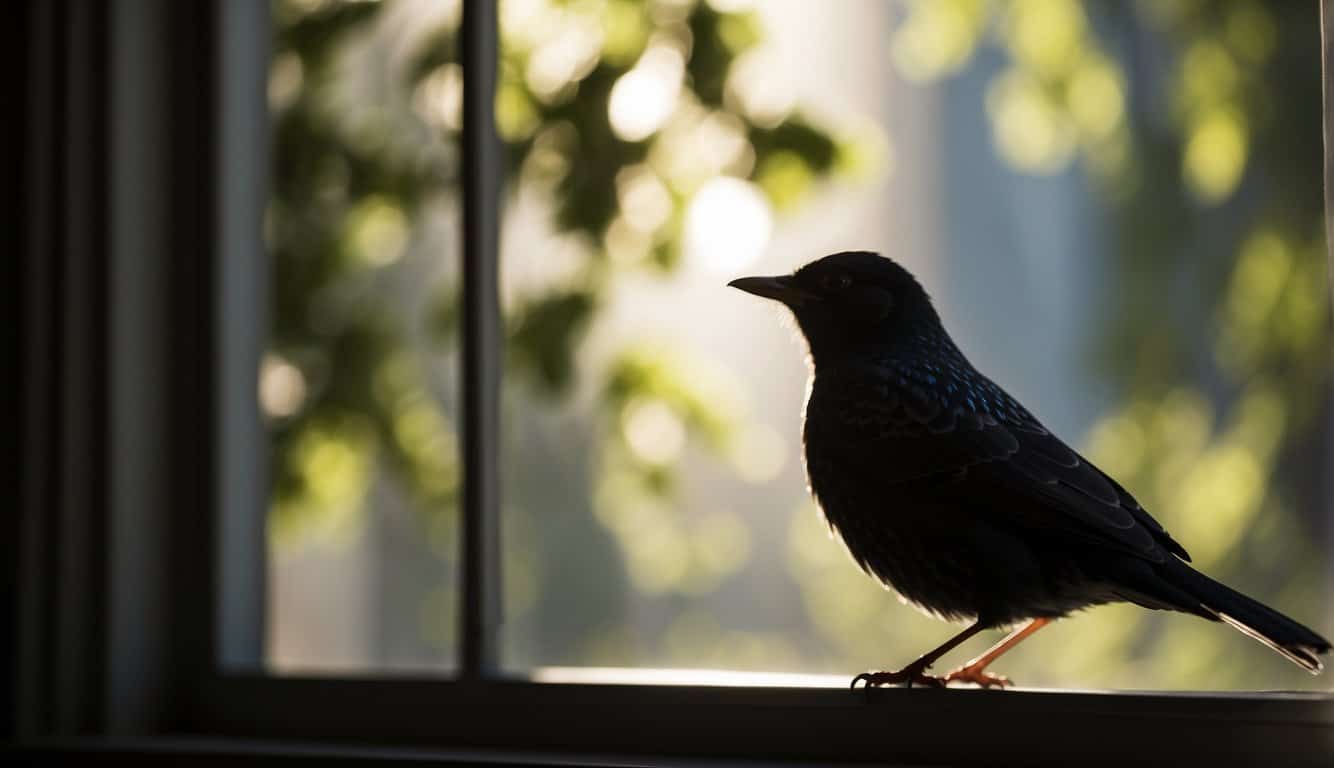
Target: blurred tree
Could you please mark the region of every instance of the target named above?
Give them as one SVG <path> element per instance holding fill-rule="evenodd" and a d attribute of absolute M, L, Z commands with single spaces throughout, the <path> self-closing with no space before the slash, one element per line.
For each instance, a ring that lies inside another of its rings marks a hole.
<path fill-rule="evenodd" d="M 359 525 L 378 471 L 387 469 L 419 512 L 439 559 L 453 561 L 459 472 L 452 415 L 458 300 L 452 243 L 440 243 L 435 222 L 449 219 L 456 186 L 462 79 L 456 42 L 460 3 L 406 8 L 404 3 L 277 0 L 270 96 L 274 122 L 273 191 L 266 227 L 274 271 L 272 330 L 260 384 L 273 441 L 271 530 L 279 544 L 318 526 L 343 530 Z M 843 143 L 790 107 L 748 102 L 746 89 L 733 82 L 734 65 L 761 39 L 756 17 L 686 0 L 534 0 L 501 2 L 499 81 L 495 101 L 497 127 L 507 148 L 507 186 L 539 193 L 551 208 L 554 226 L 577 256 L 560 281 L 505 296 L 507 387 L 521 386 L 543 398 L 562 399 L 575 389 L 575 355 L 619 276 L 629 272 L 671 273 L 680 262 L 690 202 L 712 178 L 733 176 L 742 192 L 785 210 L 798 202 L 810 184 L 858 161 Z M 732 425 L 722 410 L 671 362 L 640 349 L 625 349 L 601 374 L 601 439 L 576 443 L 628 493 L 599 493 L 599 517 L 620 544 L 632 574 L 653 572 L 622 520 L 625 505 L 656 510 L 639 502 L 670 493 L 676 457 L 633 443 L 636 425 L 675 427 L 721 450 Z M 523 607 L 544 601 L 532 564 L 506 562 L 511 603 Z M 686 569 L 719 578 L 732 566 L 704 546 Z M 656 528 L 667 536 L 691 536 L 681 522 L 660 513 Z M 429 631 L 437 645 L 452 643 L 451 621 L 432 620 Z M 433 591 L 434 614 L 452 605 Z M 738 535 L 733 530 L 710 530 L 706 539 Z"/>
<path fill-rule="evenodd" d="M 1320 191 L 1320 66 L 1315 5 L 1275 0 L 1121 2 L 917 0 L 892 35 L 888 52 L 905 77 L 931 83 L 964 70 L 983 45 L 1001 50 L 1007 62 L 985 98 L 996 153 L 1020 173 L 1052 174 L 1079 163 L 1108 204 L 1114 235 L 1107 248 L 1090 242 L 1088 257 L 1106 259 L 1110 277 L 1098 365 L 1125 403 L 1091 430 L 1089 455 L 1125 482 L 1215 576 L 1269 574 L 1237 585 L 1319 625 L 1321 544 L 1328 539 L 1323 473 L 1330 464 L 1331 341 Z M 406 492 L 441 563 L 453 560 L 458 474 L 452 415 L 458 306 L 453 243 L 441 241 L 439 222 L 453 216 L 461 85 L 455 42 L 459 5 L 277 0 L 270 98 L 274 116 L 273 195 L 266 228 L 274 264 L 272 337 L 261 373 L 261 395 L 272 430 L 273 530 L 278 543 L 318 526 L 342 531 L 364 519 L 367 493 L 383 468 Z M 567 403 L 579 383 L 575 356 L 621 276 L 675 271 L 689 238 L 691 202 L 717 192 L 790 212 L 813 183 L 856 163 L 858 152 L 784 103 L 763 99 L 751 54 L 762 34 L 754 16 L 691 0 L 508 0 L 502 4 L 497 123 L 508 150 L 507 185 L 543 198 L 565 249 L 543 255 L 560 277 L 506 294 L 507 386 L 553 403 Z M 583 473 L 590 505 L 559 539 L 532 547 L 541 527 L 506 529 L 517 550 L 600 563 L 555 584 L 538 563 L 506 558 L 507 601 L 513 610 L 574 610 L 550 591 L 565 586 L 588 596 L 607 588 L 602 550 L 614 551 L 639 599 L 678 599 L 715 589 L 744 562 L 747 534 L 724 519 L 686 519 L 669 511 L 682 440 L 726 453 L 736 431 L 718 388 L 695 364 L 643 348 L 627 348 L 591 375 L 596 421 L 548 451 L 563 459 L 529 484 L 539 491 Z M 1050 654 L 1040 639 L 1020 648 L 1005 669 L 1027 684 L 1101 680 L 1123 686 L 1234 687 L 1298 684 L 1283 662 L 1206 623 L 1105 607 L 1080 618 L 1061 654 Z M 925 621 L 915 630 L 827 539 L 810 507 L 801 507 L 789 533 L 789 559 L 827 670 L 884 662 L 886 640 L 942 630 Z M 617 660 L 621 626 L 611 623 L 561 641 L 571 662 Z M 432 642 L 449 648 L 453 630 L 447 589 L 421 598 Z M 684 613 L 679 634 L 700 646 L 729 644 L 707 617 Z"/>

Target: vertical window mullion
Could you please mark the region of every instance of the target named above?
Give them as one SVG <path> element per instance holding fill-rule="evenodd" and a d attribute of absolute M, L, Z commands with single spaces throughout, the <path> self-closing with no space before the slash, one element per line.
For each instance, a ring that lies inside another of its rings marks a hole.
<path fill-rule="evenodd" d="M 1327 279 L 1332 299 L 1334 299 L 1334 39 L 1334 32 L 1330 28 L 1331 21 L 1329 16 L 1334 10 L 1334 0 L 1319 0 L 1319 15 L 1321 38 L 1322 109 L 1323 116 L 1324 208 L 1328 270 Z M 1330 526 L 1326 535 L 1326 553 L 1334 552 L 1334 526 Z M 1325 566 L 1327 583 L 1334 585 L 1334 560 Z M 1329 490 L 1329 496 L 1334 498 L 1334 476 L 1326 477 L 1326 486 Z M 1326 611 L 1327 621 L 1334 621 L 1334 606 Z M 1334 402 L 1334 394 L 1327 395 L 1327 402 Z M 1329 419 L 1334 423 L 1334 408 Z"/>
<path fill-rule="evenodd" d="M 219 517 L 216 528 L 219 575 L 216 613 L 218 662 L 229 668 L 260 667 L 264 660 L 263 638 L 266 609 L 267 504 L 265 466 L 256 459 L 266 454 L 266 439 L 255 382 L 269 325 L 267 256 L 262 235 L 264 214 L 268 199 L 268 108 L 265 89 L 269 68 L 270 11 L 268 3 L 253 1 L 220 3 L 215 9 L 218 45 L 217 109 L 220 128 L 216 145 L 217 201 L 215 278 L 220 309 L 216 329 L 217 369 L 220 383 L 215 424 L 219 450 L 216 489 Z"/>
<path fill-rule="evenodd" d="M 1327 235 L 1327 254 L 1330 270 L 1329 278 L 1332 292 L 1334 290 L 1334 138 L 1331 134 L 1334 130 L 1334 78 L 1334 74 L 1331 70 L 1334 65 L 1334 47 L 1331 43 L 1332 32 L 1329 27 L 1330 21 L 1327 14 L 1334 12 L 1334 0 L 1321 0 L 1319 5 L 1322 51 L 1323 113 L 1325 204 L 1325 227 Z"/>
<path fill-rule="evenodd" d="M 500 354 L 502 344 L 498 295 L 498 215 L 501 181 L 501 156 L 493 115 L 497 62 L 496 0 L 471 0 L 464 5 L 460 34 L 463 75 L 462 180 L 463 255 L 462 390 L 462 595 L 460 663 L 462 678 L 482 678 L 498 667 L 499 581 L 499 478 L 498 465 Z"/>

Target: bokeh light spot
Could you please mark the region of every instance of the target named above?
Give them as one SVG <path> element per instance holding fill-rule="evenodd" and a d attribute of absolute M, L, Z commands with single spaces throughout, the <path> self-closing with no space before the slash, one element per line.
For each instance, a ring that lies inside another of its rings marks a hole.
<path fill-rule="evenodd" d="M 1098 57 L 1085 57 L 1072 76 L 1068 88 L 1068 101 L 1073 118 L 1083 133 L 1095 139 L 1103 139 L 1112 133 L 1121 123 L 1124 113 L 1124 86 L 1120 72 L 1110 63 Z"/>
<path fill-rule="evenodd" d="M 760 126 L 774 126 L 790 114 L 795 105 L 796 95 L 789 81 L 773 74 L 781 68 L 776 61 L 776 53 L 766 48 L 755 48 L 744 53 L 733 62 L 729 70 L 725 87 L 726 104 Z"/>
<path fill-rule="evenodd" d="M 895 32 L 891 44 L 891 52 L 898 71 L 910 80 L 923 81 L 940 77 L 955 71 L 965 64 L 974 49 L 986 16 L 981 0 L 920 0 L 909 5 L 909 14 Z"/>
<path fill-rule="evenodd" d="M 1069 120 L 1051 101 L 1038 82 L 1026 74 L 1016 70 L 1003 75 L 992 84 L 987 95 L 987 106 L 992 118 L 993 136 L 998 153 L 1011 165 L 1020 170 L 1033 173 L 1055 173 L 1065 168 L 1072 158 L 1075 147 L 1074 132 Z"/>
<path fill-rule="evenodd" d="M 673 201 L 670 193 L 655 172 L 647 166 L 642 164 L 623 168 L 616 177 L 618 197 L 622 215 L 627 223 L 641 232 L 652 233 L 665 223 L 673 211 Z"/>
<path fill-rule="evenodd" d="M 687 254 L 693 263 L 715 273 L 731 274 L 739 271 L 759 258 L 767 245 L 772 231 L 773 221 L 769 204 L 755 184 L 729 177 L 718 177 L 705 184 L 692 199 L 686 215 L 685 232 Z"/>
<path fill-rule="evenodd" d="M 1007 41 L 1016 58 L 1045 77 L 1054 77 L 1066 72 L 1079 54 L 1087 23 L 1082 7 L 1074 0 L 1015 0 L 1010 4 L 1007 28 Z"/>
<path fill-rule="evenodd" d="M 454 131 L 460 130 L 462 125 L 462 92 L 463 88 L 462 67 L 454 62 L 438 68 L 421 81 L 414 93 L 414 109 L 429 125 Z"/>
<path fill-rule="evenodd" d="M 266 415 L 273 418 L 284 418 L 295 414 L 304 404 L 307 394 L 307 382 L 301 370 L 286 359 L 274 353 L 265 353 L 260 366 L 259 387 L 259 399 L 261 407 Z"/>
<path fill-rule="evenodd" d="M 358 205 L 349 220 L 349 240 L 355 260 L 363 264 L 374 267 L 383 267 L 398 261 L 401 257 L 408 238 L 407 222 L 400 207 L 386 198 L 371 195 Z"/>
<path fill-rule="evenodd" d="M 1190 129 L 1183 161 L 1183 174 L 1191 190 L 1204 202 L 1217 203 L 1229 196 L 1239 183 L 1246 164 L 1248 149 L 1246 128 L 1240 115 L 1228 109 L 1216 109 L 1207 113 Z"/>
<path fill-rule="evenodd" d="M 650 464 L 662 465 L 671 463 L 679 457 L 685 445 L 687 434 L 681 419 L 671 407 L 659 399 L 634 400 L 627 404 L 622 413 L 622 431 L 627 445 L 638 458 Z"/>
<path fill-rule="evenodd" d="M 304 71 L 300 56 L 293 52 L 285 52 L 276 56 L 271 66 L 267 92 L 269 108 L 274 113 L 289 107 L 298 97 L 304 80 Z"/>
<path fill-rule="evenodd" d="M 595 67 L 603 43 L 601 26 L 595 17 L 567 11 L 556 29 L 548 32 L 543 41 L 529 56 L 525 73 L 526 80 L 533 93 L 544 102 L 552 103 L 568 92 L 568 86 L 585 77 Z"/>
<path fill-rule="evenodd" d="M 787 444 L 781 433 L 767 424 L 753 424 L 743 430 L 736 439 L 732 451 L 733 463 L 739 475 L 749 482 L 756 484 L 766 483 L 777 477 L 785 465 L 787 457 Z"/>
<path fill-rule="evenodd" d="M 627 141 L 642 141 L 657 131 L 672 113 L 680 95 L 685 61 L 680 51 L 670 45 L 658 44 L 647 49 L 635 67 L 625 74 L 613 85 L 608 101 L 608 115 L 611 126 L 616 135 Z"/>

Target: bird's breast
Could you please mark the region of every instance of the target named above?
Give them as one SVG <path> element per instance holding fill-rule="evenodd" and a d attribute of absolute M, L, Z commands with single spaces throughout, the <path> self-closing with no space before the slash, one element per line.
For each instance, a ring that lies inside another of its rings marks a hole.
<path fill-rule="evenodd" d="M 898 484 L 887 479 L 893 474 L 889 469 L 904 444 L 890 435 L 867 442 L 865 430 L 848 421 L 844 393 L 823 391 L 818 381 L 807 403 L 803 428 L 804 456 L 809 488 L 823 515 L 861 568 L 928 612 L 948 618 L 964 618 L 980 614 L 976 573 L 958 546 L 968 521 L 960 517 L 961 510 L 939 505 L 916 484 Z"/>

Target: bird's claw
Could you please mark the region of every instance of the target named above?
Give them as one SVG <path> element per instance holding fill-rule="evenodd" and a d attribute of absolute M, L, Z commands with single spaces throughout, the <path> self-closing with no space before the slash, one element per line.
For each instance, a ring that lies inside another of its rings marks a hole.
<path fill-rule="evenodd" d="M 965 666 L 947 673 L 943 679 L 946 685 L 957 682 L 964 683 L 970 683 L 986 689 L 993 688 L 1003 688 L 1013 685 L 1012 681 L 1007 677 L 986 672 L 983 667 Z"/>
<path fill-rule="evenodd" d="M 947 679 L 925 674 L 923 670 L 910 667 L 895 672 L 883 671 L 870 671 L 856 675 L 851 682 L 850 687 L 856 689 L 858 682 L 864 683 L 866 689 L 891 685 L 905 685 L 910 688 L 915 684 L 924 687 L 944 688 L 947 683 Z"/>
<path fill-rule="evenodd" d="M 883 671 L 870 671 L 859 674 L 852 679 L 850 687 L 856 689 L 859 683 L 863 683 L 866 688 L 871 688 L 894 685 L 905 685 L 910 688 L 916 685 L 923 687 L 943 688 L 953 683 L 969 683 L 986 689 L 995 688 L 1004 688 L 1014 684 L 1007 677 L 986 672 L 983 666 L 966 666 L 952 671 L 941 677 L 924 674 L 924 670 L 910 667 L 895 672 Z"/>

